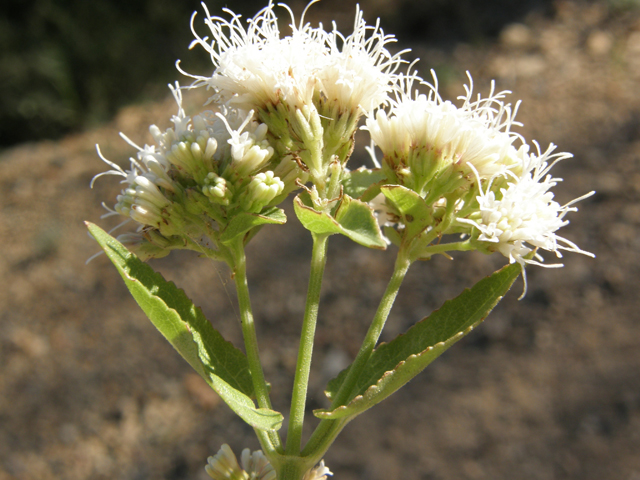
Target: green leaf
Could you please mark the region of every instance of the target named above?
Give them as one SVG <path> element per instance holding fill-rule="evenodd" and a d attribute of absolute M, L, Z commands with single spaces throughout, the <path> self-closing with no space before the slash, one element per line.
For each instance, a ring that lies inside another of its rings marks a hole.
<path fill-rule="evenodd" d="M 371 208 L 365 203 L 344 195 L 333 217 L 327 213 L 315 211 L 312 206 L 307 193 L 297 195 L 294 201 L 294 208 L 298 217 L 305 228 L 317 234 L 334 234 L 339 233 L 364 246 L 371 248 L 385 249 L 387 245 L 382 235 L 376 218 Z"/>
<path fill-rule="evenodd" d="M 402 238 L 399 232 L 392 226 L 385 226 L 384 229 L 384 235 L 389 239 L 392 244 L 398 247 L 400 247 L 402 242 Z"/>
<path fill-rule="evenodd" d="M 445 302 L 441 308 L 416 324 L 403 335 L 398 336 L 388 344 L 381 344 L 373 353 L 358 380 L 349 402 L 332 410 L 314 410 L 316 417 L 333 419 L 356 416 L 389 396 L 413 378 L 452 345 L 481 323 L 510 288 L 521 272 L 520 264 L 513 264 L 505 267 L 480 281 L 470 289 L 466 290 L 456 298 Z M 348 369 L 340 373 L 336 378 L 329 382 L 326 393 L 329 398 L 335 395 L 346 375 Z"/>
<path fill-rule="evenodd" d="M 367 169 L 363 167 L 346 173 L 342 181 L 345 194 L 363 201 L 369 201 L 380 193 L 380 184 L 387 178 L 381 169 Z"/>
<path fill-rule="evenodd" d="M 335 213 L 335 218 L 342 229 L 342 233 L 354 241 L 364 246 L 372 248 L 386 249 L 387 245 L 381 233 L 379 225 L 374 213 L 369 205 L 359 200 L 354 199 L 347 195 L 343 195 L 342 200 Z"/>
<path fill-rule="evenodd" d="M 243 212 L 233 217 L 227 226 L 223 231 L 220 237 L 221 242 L 226 243 L 230 242 L 239 236 L 244 234 L 256 226 L 267 224 L 282 224 L 286 223 L 286 216 L 283 210 L 276 207 L 272 207 L 261 213 L 251 213 Z"/>
<path fill-rule="evenodd" d="M 341 233 L 341 228 L 336 220 L 326 213 L 317 211 L 313 207 L 309 195 L 305 192 L 296 196 L 294 200 L 294 209 L 297 216 L 300 221 L 305 228 L 310 231 L 317 234 L 332 234 Z"/>
<path fill-rule="evenodd" d="M 171 282 L 167 282 L 163 277 L 125 248 L 122 244 L 95 225 L 87 223 L 90 232 L 120 273 L 132 295 L 154 325 L 180 354 L 242 419 L 253 427 L 264 430 L 276 430 L 280 428 L 283 418 L 279 412 L 256 407 L 250 397 L 254 394 L 248 363 L 244 354 L 221 336 L 206 319 L 199 308 L 194 306 L 183 290 L 179 289 Z"/>
<path fill-rule="evenodd" d="M 381 191 L 385 196 L 396 208 L 401 215 L 404 224 L 406 228 L 405 238 L 409 239 L 419 234 L 432 224 L 433 220 L 431 214 L 431 210 L 424 200 L 415 192 L 405 187 L 398 185 L 388 185 L 381 187 Z"/>

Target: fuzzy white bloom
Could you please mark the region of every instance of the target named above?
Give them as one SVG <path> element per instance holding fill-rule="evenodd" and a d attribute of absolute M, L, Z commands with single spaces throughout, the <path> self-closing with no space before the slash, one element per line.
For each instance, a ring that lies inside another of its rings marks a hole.
<path fill-rule="evenodd" d="M 150 129 L 156 145 L 139 146 L 121 133 L 124 140 L 138 150 L 136 157 L 130 159 L 130 168 L 126 170 L 105 158 L 97 147 L 99 155 L 112 169 L 95 176 L 92 182 L 104 175 L 115 175 L 123 177 L 122 183 L 127 184 L 119 196 L 113 210 L 108 208 L 107 216 L 118 214 L 129 217 L 141 225 L 158 228 L 163 224 L 168 225 L 166 215 L 172 203 L 166 195 L 183 190 L 182 177 L 200 184 L 203 193 L 215 203 L 228 206 L 235 190 L 233 182 L 245 183 L 265 167 L 275 152 L 266 138 L 267 126 L 254 120 L 254 113 L 227 108 L 222 109 L 225 115 L 206 112 L 192 118 L 186 115 L 182 106 L 182 95 L 180 87 L 176 82 L 176 87 L 170 86 L 179 110 L 171 119 L 174 126 L 163 131 L 153 124 Z M 280 184 L 273 186 L 270 190 L 282 191 Z"/>
<path fill-rule="evenodd" d="M 403 62 L 401 55 L 409 51 L 405 50 L 395 54 L 389 52 L 385 45 L 396 42 L 394 35 L 385 35 L 379 24 L 379 18 L 374 26 L 368 26 L 364 20 L 362 12 L 357 5 L 353 33 L 346 37 L 341 34 L 334 23 L 332 32 L 326 36 L 329 50 L 329 57 L 317 75 L 321 85 L 320 90 L 330 102 L 334 101 L 345 110 L 355 111 L 357 109 L 367 112 L 387 102 L 391 87 L 397 77 L 395 72 Z"/>
<path fill-rule="evenodd" d="M 169 85 L 178 106 L 178 113 L 171 118 L 175 128 L 170 128 L 163 132 L 155 125 L 150 126 L 150 131 L 157 144 L 139 146 L 123 134 L 119 134 L 126 142 L 137 150 L 136 156 L 130 158 L 130 168 L 126 170 L 103 156 L 96 144 L 99 157 L 112 169 L 96 175 L 91 182 L 92 188 L 96 179 L 105 175 L 114 175 L 123 177 L 121 183 L 126 185 L 117 197 L 115 207 L 111 209 L 104 205 L 108 212 L 102 218 L 118 214 L 129 218 L 139 224 L 137 233 L 127 236 L 128 243 L 135 243 L 133 236 L 139 236 L 141 243 L 143 230 L 147 227 L 158 228 L 169 234 L 173 234 L 169 219 L 173 203 L 166 195 L 176 192 L 180 187 L 170 172 L 172 168 L 184 173 L 205 175 L 212 167 L 212 159 L 218 144 L 206 131 L 202 117 L 191 118 L 185 115 L 182 105 L 182 96 L 180 87 L 178 83 L 174 86 Z"/>
<path fill-rule="evenodd" d="M 377 23 L 374 27 L 366 25 L 361 10 L 357 9 L 353 33 L 345 38 L 333 24 L 333 31 L 325 31 L 320 24 L 316 29 L 304 22 L 304 12 L 297 26 L 291 8 L 283 4 L 278 4 L 287 10 L 291 19 L 291 35 L 282 37 L 272 2 L 244 25 L 238 15 L 227 9 L 230 19 L 212 16 L 204 5 L 206 15 L 205 22 L 211 33 L 211 38 L 199 36 L 194 27 L 195 12 L 191 24 L 195 39 L 190 46 L 201 45 L 210 55 L 215 69 L 211 77 L 183 73 L 195 79 L 194 86 L 206 85 L 216 92 L 216 101 L 248 110 L 265 108 L 282 102 L 293 110 L 311 105 L 315 98 L 321 97 L 330 102 L 337 102 L 341 109 L 353 112 L 362 109 L 367 111 L 385 102 L 394 80 L 397 68 L 402 63 L 401 52 L 394 55 L 385 46 L 395 41 L 395 37 L 384 34 Z"/>
<path fill-rule="evenodd" d="M 185 157 L 194 156 L 196 151 L 202 160 L 203 156 L 212 157 L 217 147 L 216 139 L 209 139 L 202 126 L 198 135 L 197 141 L 204 144 L 204 149 L 200 145 L 194 146 L 183 142 L 186 136 L 195 136 L 191 118 L 185 115 L 182 105 L 182 97 L 180 86 L 176 83 L 175 87 L 169 85 L 178 106 L 178 114 L 173 116 L 171 120 L 174 124 L 174 128 L 170 128 L 163 132 L 156 126 L 152 125 L 149 130 L 157 144 L 140 147 L 122 133 L 119 134 L 126 142 L 137 150 L 136 158 L 130 158 L 130 170 L 125 170 L 116 164 L 108 160 L 102 155 L 98 146 L 96 146 L 100 158 L 113 169 L 95 176 L 90 184 L 92 188 L 96 179 L 105 175 L 113 175 L 125 177 L 122 182 L 135 187 L 137 177 L 143 176 L 158 187 L 171 191 L 175 191 L 175 184 L 168 174 L 173 159 L 177 168 L 181 169 L 186 165 Z M 196 126 L 202 125 L 204 121 L 201 117 L 196 117 L 193 122 Z"/>
<path fill-rule="evenodd" d="M 420 175 L 442 169 L 452 165 L 467 174 L 477 172 L 482 179 L 502 174 L 515 164 L 516 149 L 512 143 L 521 137 L 511 131 L 511 127 L 520 124 L 515 121 L 518 104 L 513 107 L 504 100 L 508 91 L 496 92 L 493 82 L 488 98 L 474 97 L 472 79 L 469 74 L 469 86 L 465 85 L 466 94 L 458 98 L 464 102 L 457 108 L 452 102 L 443 100 L 437 92 L 437 79 L 434 72 L 434 86 L 420 81 L 430 89 L 428 94 L 412 94 L 414 80 L 419 80 L 414 74 L 399 79 L 397 97 L 393 102 L 389 112 L 378 110 L 366 120 L 366 128 L 370 133 L 373 141 L 382 151 L 388 162 L 392 162 L 400 175 Z"/>
<path fill-rule="evenodd" d="M 573 156 L 567 153 L 553 153 L 556 147 L 552 144 L 543 153 L 536 142 L 537 153 L 530 153 L 523 149 L 519 150 L 521 175 L 509 173 L 507 186 L 496 192 L 491 188 L 493 180 L 488 182 L 477 198 L 479 205 L 479 214 L 467 219 L 458 219 L 459 222 L 471 225 L 479 230 L 478 241 L 493 244 L 492 249 L 501 253 L 512 263 L 517 262 L 523 267 L 527 264 L 534 264 L 546 267 L 561 267 L 562 264 L 543 264 L 541 255 L 535 254 L 536 260 L 525 257 L 537 249 L 554 252 L 558 258 L 562 257 L 561 250 L 579 253 L 593 257 L 594 255 L 581 249 L 571 241 L 555 233 L 570 222 L 564 218 L 567 213 L 577 211 L 573 205 L 579 201 L 592 195 L 593 191 L 562 206 L 553 200 L 554 196 L 550 189 L 563 180 L 549 175 L 550 170 L 557 162 Z"/>
<path fill-rule="evenodd" d="M 120 182 L 127 185 L 116 198 L 116 206 L 112 209 L 103 204 L 107 212 L 102 218 L 118 215 L 128 217 L 140 224 L 140 230 L 145 226 L 158 227 L 162 220 L 162 210 L 171 204 L 158 187 L 161 186 L 168 190 L 173 190 L 174 186 L 162 167 L 154 168 L 158 165 L 151 160 L 152 166 L 148 167 L 144 159 L 154 159 L 156 149 L 146 146 L 142 149 L 136 145 L 139 151 L 136 158 L 130 158 L 131 166 L 130 170 L 125 170 L 115 163 L 110 161 L 103 156 L 98 145 L 95 146 L 101 159 L 113 169 L 99 174 L 92 179 L 91 188 L 96 179 L 105 175 L 116 175 L 125 178 Z M 130 144 L 134 143 L 123 136 Z M 128 220 L 118 226 L 128 222 Z"/>

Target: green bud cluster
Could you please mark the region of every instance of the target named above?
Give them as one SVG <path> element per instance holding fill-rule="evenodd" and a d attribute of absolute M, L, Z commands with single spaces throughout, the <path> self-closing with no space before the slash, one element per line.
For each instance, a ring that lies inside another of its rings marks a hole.
<path fill-rule="evenodd" d="M 323 198 L 327 199 L 337 196 L 339 191 L 331 190 L 329 185 L 332 174 L 330 165 L 337 160 L 344 166 L 352 153 L 354 144 L 353 140 L 362 112 L 358 109 L 348 109 L 337 102 L 330 102 L 322 95 L 316 93 L 313 98 L 313 102 L 303 104 L 294 108 L 283 103 L 267 104 L 258 110 L 258 117 L 269 129 L 273 136 L 275 149 L 285 155 L 295 156 L 303 170 L 308 176 L 308 180 L 317 188 Z M 334 184 L 338 183 L 342 178 L 334 178 Z M 303 178 L 302 183 L 306 182 L 307 178 Z"/>
<path fill-rule="evenodd" d="M 162 131 L 154 125 L 149 129 L 157 144 L 138 149 L 137 157 L 131 159 L 131 169 L 127 171 L 103 158 L 114 169 L 104 173 L 123 176 L 126 186 L 117 198 L 115 208 L 108 214 L 119 214 L 139 223 L 136 242 L 128 237 L 128 244 L 145 258 L 163 256 L 165 251 L 178 248 L 193 249 L 211 256 L 224 255 L 225 247 L 220 240 L 225 230 L 235 217 L 244 214 L 259 214 L 278 204 L 307 177 L 291 154 L 283 155 L 271 145 L 273 139 L 266 124 L 256 121 L 254 113 L 224 108 L 222 113 L 205 112 L 192 118 L 186 115 L 181 105 L 182 99 L 180 88 L 171 88 L 179 107 L 178 112 L 172 119 L 175 127 Z M 131 145 L 136 145 L 123 136 Z"/>
<path fill-rule="evenodd" d="M 221 177 L 214 172 L 209 172 L 204 180 L 204 185 L 202 189 L 203 194 L 207 196 L 212 202 L 225 206 L 230 205 L 233 195 L 230 184 L 225 178 Z"/>

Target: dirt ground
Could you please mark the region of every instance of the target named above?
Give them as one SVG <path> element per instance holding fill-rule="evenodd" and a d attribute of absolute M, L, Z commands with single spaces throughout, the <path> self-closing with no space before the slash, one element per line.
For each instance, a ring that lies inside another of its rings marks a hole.
<path fill-rule="evenodd" d="M 519 302 L 520 281 L 483 326 L 456 345 L 405 388 L 347 426 L 325 459 L 339 480 L 567 479 L 586 480 L 640 480 L 640 190 L 640 10 L 614 10 L 609 3 L 559 2 L 552 17 L 530 16 L 504 29 L 497 43 L 458 46 L 452 54 L 417 44 L 411 45 L 424 66 L 438 65 L 449 74 L 442 91 L 450 99 L 461 93 L 465 69 L 471 72 L 479 91 L 486 92 L 491 78 L 523 100 L 519 116 L 525 136 L 576 154 L 554 170 L 566 181 L 555 190 L 561 203 L 595 189 L 597 195 L 583 202 L 562 233 L 598 258 L 567 255 L 564 269 L 529 268 L 529 294 Z M 149 123 L 166 126 L 174 105 L 167 103 L 127 107 L 108 126 L 56 142 L 28 143 L 3 153 L 0 163 L 0 480 L 159 479 L 205 479 L 205 459 L 226 442 L 238 453 L 243 447 L 259 448 L 253 434 L 188 367 L 145 318 L 104 256 L 84 265 L 97 248 L 86 234 L 82 220 L 99 221 L 102 200 L 112 203 L 119 188 L 116 180 L 102 179 L 90 191 L 89 180 L 104 169 L 93 148 L 99 142 L 106 156 L 123 164 L 132 151 L 116 136 L 119 130 L 144 144 Z M 308 271 L 309 240 L 289 209 L 290 222 L 282 227 L 265 228 L 249 248 L 249 278 L 265 367 L 277 410 L 285 410 L 291 385 Z M 308 409 L 326 405 L 321 388 L 354 356 L 390 274 L 394 254 L 364 249 L 343 238 L 333 237 L 325 279 Z M 504 262 L 502 258 L 459 254 L 452 262 L 441 257 L 412 267 L 383 338 L 390 339 Z M 151 263 L 184 289 L 226 338 L 241 343 L 232 282 L 226 269 L 184 252 Z"/>

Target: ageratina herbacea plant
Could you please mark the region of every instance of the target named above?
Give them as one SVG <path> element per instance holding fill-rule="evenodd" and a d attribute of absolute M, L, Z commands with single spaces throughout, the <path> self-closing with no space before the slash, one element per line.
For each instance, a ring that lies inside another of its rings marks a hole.
<path fill-rule="evenodd" d="M 278 6 L 291 17 L 290 35 L 280 33 L 275 6 L 271 3 L 247 22 L 228 9 L 224 17 L 212 16 L 204 5 L 206 37 L 196 32 L 197 14 L 192 16 L 193 46 L 206 49 L 214 66 L 212 75 L 198 76 L 179 70 L 194 81 L 189 87 L 169 86 L 178 105 L 172 128 L 149 127 L 155 143 L 141 147 L 122 135 L 137 151 L 127 170 L 99 155 L 112 169 L 100 174 L 120 176 L 123 189 L 105 216 L 123 216 L 138 228 L 115 238 L 89 223 L 90 232 L 119 271 L 132 294 L 154 325 L 236 414 L 253 427 L 263 450 L 241 452 L 240 461 L 226 444 L 207 461 L 206 471 L 215 480 L 320 480 L 332 474 L 321 459 L 347 423 L 403 386 L 485 318 L 528 265 L 559 267 L 560 263 L 545 264 L 540 253 L 568 251 L 593 256 L 557 233 L 574 204 L 591 193 L 561 206 L 550 191 L 561 180 L 550 175 L 553 165 L 572 156 L 528 142 L 513 130 L 518 105 L 505 102 L 508 92 L 491 90 L 486 98 L 473 93 L 472 77 L 457 105 L 440 97 L 435 73 L 430 83 L 420 78 L 399 54 L 388 51 L 396 37 L 385 34 L 378 24 L 368 26 L 357 8 L 352 34 L 345 36 L 334 25 L 328 30 L 298 21 L 286 5 Z M 293 194 L 295 215 L 313 238 L 311 268 L 286 436 L 280 431 L 285 416 L 272 408 L 269 387 L 262 370 L 247 280 L 245 248 L 263 226 L 285 224 L 286 215 L 278 205 Z M 352 364 L 326 385 L 330 406 L 312 412 L 321 421 L 303 445 L 302 431 L 319 302 L 329 236 L 342 235 L 365 247 L 392 251 L 396 256 L 394 271 L 360 349 Z M 405 274 L 414 262 L 454 251 L 475 251 L 506 256 L 508 265 L 487 277 L 390 342 L 376 346 Z M 174 249 L 186 249 L 229 266 L 236 286 L 245 352 L 225 340 L 186 295 L 143 262 L 168 255 Z M 368 131 L 373 168 L 348 169 L 357 129 Z M 203 86 L 212 94 L 202 112 L 188 117 L 182 106 L 183 93 Z"/>

